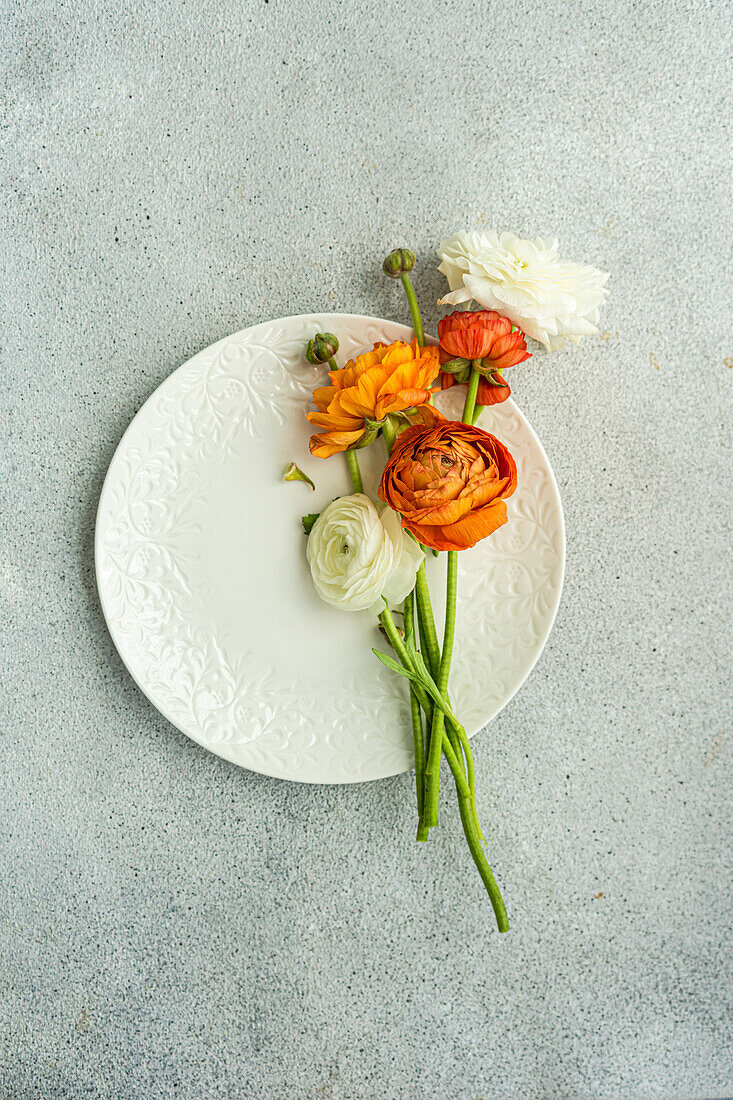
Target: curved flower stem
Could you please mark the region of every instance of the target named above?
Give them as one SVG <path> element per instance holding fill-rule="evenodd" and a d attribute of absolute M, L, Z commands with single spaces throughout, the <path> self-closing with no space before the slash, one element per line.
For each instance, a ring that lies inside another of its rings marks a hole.
<path fill-rule="evenodd" d="M 421 649 L 433 679 L 437 682 L 439 678 L 441 660 L 424 561 L 416 576 L 415 594 L 417 599 L 418 621 Z M 426 822 L 424 812 L 418 828 L 417 839 L 421 841 L 427 841 L 430 825 Z M 432 724 L 437 708 L 431 708 L 426 714 L 427 727 L 432 730 Z M 427 789 L 427 776 L 424 781 Z"/>
<path fill-rule="evenodd" d="M 488 406 L 477 404 L 473 415 L 471 423 L 475 425 L 480 417 L 483 410 Z"/>
<path fill-rule="evenodd" d="M 480 374 L 472 364 L 471 372 L 468 383 L 464 407 L 462 415 L 462 420 L 466 423 L 473 424 L 473 421 Z"/>
<path fill-rule="evenodd" d="M 481 844 L 480 835 L 477 829 L 470 798 L 464 796 L 459 792 L 459 810 L 464 831 L 470 851 L 488 894 L 494 911 L 499 932 L 504 933 L 509 931 L 509 924 L 504 902 L 500 891 L 487 860 Z"/>
<path fill-rule="evenodd" d="M 329 369 L 329 371 L 335 371 L 339 369 L 334 357 L 331 357 L 326 361 Z"/>
<path fill-rule="evenodd" d="M 391 453 L 392 448 L 396 440 L 396 436 L 394 428 L 389 418 L 387 418 L 382 427 L 382 432 L 388 457 Z"/>
<path fill-rule="evenodd" d="M 410 683 L 410 705 L 414 748 L 416 779 L 416 794 L 419 819 L 422 819 L 424 800 L 424 736 L 422 718 L 422 708 L 412 683 Z M 414 590 L 405 598 L 403 609 L 405 636 L 407 640 L 411 639 L 414 633 Z"/>
<path fill-rule="evenodd" d="M 508 932 L 509 926 L 504 903 L 481 844 L 483 839 L 477 818 L 475 800 L 469 778 L 468 782 L 453 739 L 443 730 L 441 741 L 441 748 L 451 769 L 456 783 L 461 820 L 470 852 L 489 896 L 500 932 Z M 405 668 L 412 667 L 408 652 L 399 634 L 389 609 L 385 608 L 379 618 L 396 653 Z M 449 725 L 466 751 L 470 752 L 465 731 L 452 717 L 448 716 Z M 419 705 L 429 714 L 431 703 L 423 689 L 416 684 L 415 693 Z M 418 841 L 427 839 L 428 829 L 421 819 L 418 829 Z M 437 705 L 432 714 L 443 713 Z"/>
<path fill-rule="evenodd" d="M 470 852 L 489 896 L 495 915 L 499 932 L 503 933 L 509 930 L 508 918 L 502 896 L 487 860 L 481 844 L 481 835 L 476 822 L 475 805 L 467 787 L 464 773 L 452 748 L 444 742 L 443 751 L 455 778 L 459 804 L 459 810 L 464 831 Z"/>
<path fill-rule="evenodd" d="M 420 347 L 425 346 L 425 339 L 423 326 L 419 308 L 411 280 L 407 272 L 401 272 L 400 277 L 406 296 L 411 316 L 415 336 Z"/>
<path fill-rule="evenodd" d="M 461 821 L 470 852 L 490 899 L 500 933 L 509 932 L 509 924 L 505 906 L 502 896 L 482 847 L 480 830 L 477 825 L 475 813 L 475 805 L 468 789 L 462 767 L 448 740 L 445 736 L 443 742 L 443 752 L 454 776 L 456 784 Z"/>
<path fill-rule="evenodd" d="M 355 450 L 346 450 L 346 456 L 354 492 L 360 494 L 364 492 L 363 483 L 357 457 Z"/>
<path fill-rule="evenodd" d="M 427 826 L 432 827 L 438 823 L 438 807 L 440 756 L 444 725 L 444 713 L 436 707 L 433 713 L 426 769 L 424 819 Z M 449 551 L 447 557 L 446 611 L 443 644 L 437 685 L 441 695 L 446 695 L 455 634 L 458 559 L 456 551 Z"/>

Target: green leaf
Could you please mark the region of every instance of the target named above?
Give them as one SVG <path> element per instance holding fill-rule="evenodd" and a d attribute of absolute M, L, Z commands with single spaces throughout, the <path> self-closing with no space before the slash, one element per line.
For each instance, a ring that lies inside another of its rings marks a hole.
<path fill-rule="evenodd" d="M 419 677 L 411 670 L 405 669 L 399 662 L 375 648 L 371 648 L 374 654 L 386 667 L 404 677 L 416 683 L 420 683 Z"/>
<path fill-rule="evenodd" d="M 457 724 L 457 719 L 439 691 L 434 681 L 427 671 L 427 668 L 421 654 L 416 652 L 417 661 L 413 658 L 420 671 L 405 668 L 394 659 L 374 648 L 371 650 L 383 664 L 391 670 L 420 686 L 423 690 L 444 713 L 449 718 Z"/>
<path fill-rule="evenodd" d="M 313 527 L 316 521 L 319 517 L 319 513 L 312 513 L 305 515 L 300 519 L 306 536 L 310 534 Z"/>

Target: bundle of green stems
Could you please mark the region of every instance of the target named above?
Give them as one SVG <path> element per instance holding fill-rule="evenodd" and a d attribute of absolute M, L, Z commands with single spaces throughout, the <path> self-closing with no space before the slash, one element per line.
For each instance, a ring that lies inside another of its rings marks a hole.
<path fill-rule="evenodd" d="M 414 590 L 405 599 L 403 607 L 403 631 L 399 629 L 388 606 L 380 615 L 380 622 L 399 663 L 409 681 L 411 718 L 415 760 L 418 841 L 427 841 L 430 830 L 438 825 L 438 814 L 441 760 L 444 755 L 454 779 L 461 821 L 470 852 L 489 896 L 500 932 L 508 932 L 509 924 L 503 900 L 483 849 L 484 840 L 477 814 L 474 760 L 466 731 L 453 713 L 447 690 L 455 639 L 458 567 L 458 551 L 447 551 L 446 610 L 442 646 L 438 640 L 424 561 L 418 571 Z M 400 274 L 410 309 L 415 335 L 420 346 L 425 344 L 424 332 L 414 291 L 408 273 Z M 472 367 L 462 417 L 465 423 L 473 424 L 482 410 L 475 405 L 480 374 Z M 355 451 L 348 451 L 347 456 L 354 492 L 364 492 Z M 382 431 L 388 457 L 395 440 L 394 427 L 388 419 Z"/>

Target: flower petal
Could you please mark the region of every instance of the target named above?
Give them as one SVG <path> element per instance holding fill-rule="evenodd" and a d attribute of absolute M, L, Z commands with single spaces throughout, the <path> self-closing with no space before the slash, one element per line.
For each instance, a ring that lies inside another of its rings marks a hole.
<path fill-rule="evenodd" d="M 507 510 L 503 500 L 498 500 L 481 509 L 470 512 L 451 525 L 439 527 L 415 524 L 403 518 L 403 523 L 423 545 L 439 550 L 458 550 L 470 548 L 496 530 L 507 522 Z"/>

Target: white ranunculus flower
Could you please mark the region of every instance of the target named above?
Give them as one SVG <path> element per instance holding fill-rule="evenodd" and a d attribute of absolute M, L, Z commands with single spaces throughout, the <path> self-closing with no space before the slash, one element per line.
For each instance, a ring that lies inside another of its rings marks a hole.
<path fill-rule="evenodd" d="M 441 299 L 441 304 L 459 305 L 474 300 L 485 308 L 493 310 L 508 318 L 527 335 L 539 341 L 550 351 L 560 349 L 567 339 L 577 344 L 582 336 L 597 332 L 595 325 L 599 318 L 598 308 L 605 299 L 604 285 L 608 275 L 594 268 L 566 261 L 558 257 L 558 240 L 537 238 L 533 241 L 522 239 L 512 234 L 491 232 L 460 232 L 442 242 L 438 250 L 442 262 L 438 269 L 447 276 L 451 292 Z"/>
<path fill-rule="evenodd" d="M 383 598 L 393 605 L 401 602 L 414 587 L 416 573 L 425 555 L 417 543 L 402 529 L 399 515 L 387 506 L 379 508 L 362 493 L 337 499 L 325 508 L 316 521 L 308 538 L 306 553 L 317 593 L 325 602 L 339 609 L 352 611 L 369 610 L 377 615 L 384 609 Z"/>

